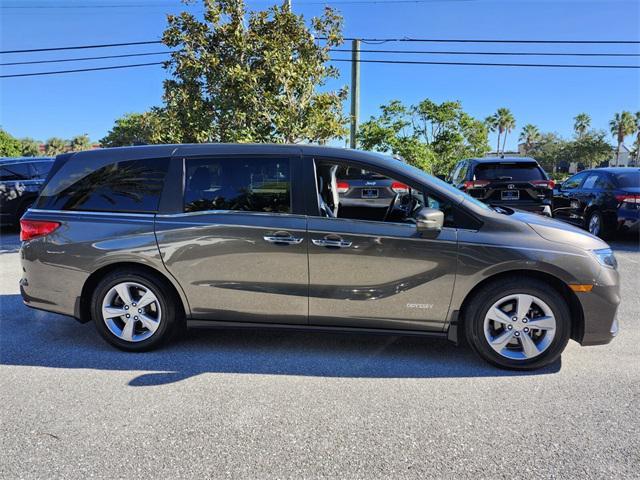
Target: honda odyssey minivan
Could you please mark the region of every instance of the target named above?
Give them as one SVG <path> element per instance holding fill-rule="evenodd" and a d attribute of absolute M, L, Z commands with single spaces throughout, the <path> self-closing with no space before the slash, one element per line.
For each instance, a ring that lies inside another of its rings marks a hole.
<path fill-rule="evenodd" d="M 501 207 L 491 207 L 416 168 L 383 154 L 314 146 L 201 144 L 125 147 L 59 155 L 37 202 L 21 219 L 22 296 L 27 306 L 75 317 L 80 322 L 93 321 L 99 333 L 113 346 L 133 352 L 157 348 L 182 326 L 269 327 L 443 337 L 458 344 L 464 337 L 475 352 L 498 367 L 532 370 L 557 360 L 570 338 L 585 346 L 609 343 L 617 331 L 616 311 L 620 300 L 616 258 L 605 242 L 581 230 L 545 217 Z M 368 215 L 364 205 L 357 209 L 342 209 L 337 173 L 357 168 L 407 187 L 394 193 L 380 217 Z"/>

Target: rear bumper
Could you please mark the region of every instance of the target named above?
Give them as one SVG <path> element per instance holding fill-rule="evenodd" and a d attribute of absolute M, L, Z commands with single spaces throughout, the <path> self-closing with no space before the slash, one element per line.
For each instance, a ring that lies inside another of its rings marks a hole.
<path fill-rule="evenodd" d="M 345 207 L 367 207 L 386 208 L 390 205 L 392 198 L 378 198 L 374 199 L 352 198 L 340 197 L 340 204 Z"/>
<path fill-rule="evenodd" d="M 619 208 L 617 214 L 618 230 L 625 232 L 632 232 L 636 233 L 640 232 L 640 210 L 635 210 Z"/>
<path fill-rule="evenodd" d="M 507 202 L 508 201 L 502 202 L 503 201 L 493 202 L 493 201 L 489 204 L 494 205 L 507 207 L 545 215 L 551 215 L 551 206 L 550 202 Z"/>

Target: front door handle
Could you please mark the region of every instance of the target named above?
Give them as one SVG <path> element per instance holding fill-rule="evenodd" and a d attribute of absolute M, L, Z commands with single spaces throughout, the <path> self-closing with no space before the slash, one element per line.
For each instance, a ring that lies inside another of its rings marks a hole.
<path fill-rule="evenodd" d="M 312 239 L 312 243 L 317 246 L 332 248 L 347 248 L 352 246 L 352 242 L 341 240 L 335 239 Z"/>
<path fill-rule="evenodd" d="M 296 245 L 302 243 L 304 239 L 301 237 L 295 237 L 287 232 L 277 232 L 271 236 L 264 236 L 263 239 L 270 243 L 282 245 Z"/>

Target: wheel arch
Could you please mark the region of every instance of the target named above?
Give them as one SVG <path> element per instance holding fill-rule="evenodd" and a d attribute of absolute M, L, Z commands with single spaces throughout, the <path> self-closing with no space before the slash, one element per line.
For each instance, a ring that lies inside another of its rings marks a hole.
<path fill-rule="evenodd" d="M 464 332 L 464 325 L 467 306 L 471 303 L 471 301 L 481 288 L 493 282 L 507 278 L 520 278 L 524 277 L 537 279 L 549 284 L 565 299 L 569 308 L 571 325 L 571 339 L 578 341 L 582 339 L 584 332 L 584 313 L 581 305 L 575 293 L 559 278 L 551 274 L 540 271 L 521 269 L 500 272 L 486 278 L 473 287 L 465 297 L 458 312 L 455 324 L 455 336 L 458 337 L 460 332 Z M 459 340 L 455 337 L 454 341 Z"/>
<path fill-rule="evenodd" d="M 126 268 L 154 275 L 158 280 L 162 282 L 171 290 L 175 297 L 179 315 L 184 319 L 189 311 L 189 305 L 179 285 L 177 285 L 164 273 L 157 269 L 146 264 L 126 261 L 128 262 L 116 262 L 103 266 L 91 273 L 84 283 L 80 297 L 76 300 L 75 316 L 81 323 L 85 323 L 91 320 L 91 309 L 90 300 L 93 291 L 102 278 L 114 271 Z"/>

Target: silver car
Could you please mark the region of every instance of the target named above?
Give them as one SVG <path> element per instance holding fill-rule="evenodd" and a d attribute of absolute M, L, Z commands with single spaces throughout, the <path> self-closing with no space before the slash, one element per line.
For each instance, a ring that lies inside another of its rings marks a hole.
<path fill-rule="evenodd" d="M 502 207 L 490 207 L 418 169 L 381 154 L 315 146 L 201 144 L 148 146 L 98 150 L 58 156 L 48 181 L 35 204 L 21 220 L 22 296 L 27 306 L 75 317 L 80 322 L 94 321 L 99 333 L 112 345 L 128 351 L 148 350 L 160 345 L 182 326 L 266 327 L 433 336 L 459 343 L 463 337 L 482 358 L 502 368 L 535 369 L 557 360 L 570 338 L 585 346 L 609 343 L 617 331 L 616 311 L 620 300 L 615 256 L 605 242 L 583 231 L 547 218 Z M 387 199 L 383 216 L 372 220 L 365 207 L 350 209 L 342 207 L 336 172 L 358 168 L 405 186 Z"/>

